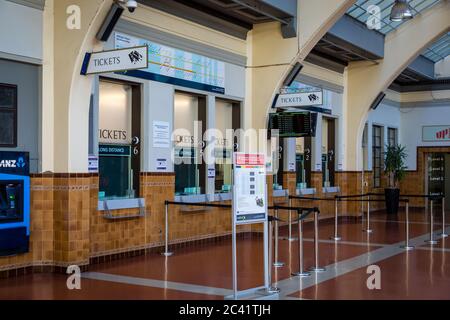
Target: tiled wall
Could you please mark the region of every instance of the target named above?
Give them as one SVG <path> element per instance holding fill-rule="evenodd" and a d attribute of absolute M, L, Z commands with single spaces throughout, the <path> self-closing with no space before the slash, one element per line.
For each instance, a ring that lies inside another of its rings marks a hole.
<path fill-rule="evenodd" d="M 54 260 L 53 253 L 53 239 L 54 235 L 53 230 L 54 226 L 53 219 L 53 176 L 39 175 L 31 179 L 31 184 L 30 207 L 32 212 L 30 226 L 30 251 L 29 253 L 8 257 L 0 257 L 0 272 L 4 270 L 46 265 L 52 265 Z"/>

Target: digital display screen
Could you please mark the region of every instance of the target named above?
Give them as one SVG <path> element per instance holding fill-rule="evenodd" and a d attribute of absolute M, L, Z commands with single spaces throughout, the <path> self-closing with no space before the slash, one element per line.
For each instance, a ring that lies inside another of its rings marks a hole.
<path fill-rule="evenodd" d="M 279 129 L 279 137 L 314 137 L 315 135 L 317 120 L 317 113 L 305 112 L 285 112 L 281 113 L 276 113 L 270 114 L 269 123 L 269 130 Z"/>
<path fill-rule="evenodd" d="M 23 186 L 22 182 L 14 181 L 0 181 L 0 223 L 15 222 L 23 222 Z"/>

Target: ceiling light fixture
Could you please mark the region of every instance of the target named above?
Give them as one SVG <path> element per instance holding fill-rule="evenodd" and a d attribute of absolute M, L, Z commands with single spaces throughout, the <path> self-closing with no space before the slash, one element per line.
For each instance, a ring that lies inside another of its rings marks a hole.
<path fill-rule="evenodd" d="M 410 7 L 407 0 L 396 0 L 395 3 L 392 8 L 390 15 L 390 20 L 394 22 L 400 22 L 414 18 Z"/>

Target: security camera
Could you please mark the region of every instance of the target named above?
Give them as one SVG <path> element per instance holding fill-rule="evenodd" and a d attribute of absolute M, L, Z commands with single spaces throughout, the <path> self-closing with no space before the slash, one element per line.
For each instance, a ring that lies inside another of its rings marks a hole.
<path fill-rule="evenodd" d="M 132 0 L 128 0 L 126 4 L 126 6 L 131 14 L 132 13 L 136 10 L 136 9 L 138 5 L 136 1 Z"/>
<path fill-rule="evenodd" d="M 136 10 L 137 6 L 138 6 L 137 1 L 131 0 L 116 0 L 122 4 L 126 4 L 125 5 L 130 13 L 132 13 Z"/>

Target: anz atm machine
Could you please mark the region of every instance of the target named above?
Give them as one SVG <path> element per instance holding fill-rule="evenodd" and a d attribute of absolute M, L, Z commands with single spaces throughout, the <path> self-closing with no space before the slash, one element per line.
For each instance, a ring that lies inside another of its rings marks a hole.
<path fill-rule="evenodd" d="M 30 224 L 30 188 L 29 165 L 29 154 L 25 152 L 6 152 L 0 151 L 0 256 L 8 256 L 28 252 L 29 248 Z"/>

